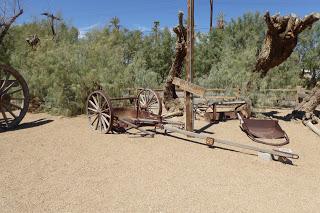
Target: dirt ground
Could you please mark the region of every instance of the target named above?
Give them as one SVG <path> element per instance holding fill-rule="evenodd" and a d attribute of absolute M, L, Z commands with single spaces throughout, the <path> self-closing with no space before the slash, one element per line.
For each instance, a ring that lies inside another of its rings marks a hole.
<path fill-rule="evenodd" d="M 320 212 L 320 138 L 298 122 L 279 121 L 281 125 L 292 141 L 287 147 L 300 155 L 300 159 L 293 161 L 293 165 L 286 165 L 279 162 L 262 160 L 253 152 L 225 146 L 221 148 L 212 148 L 196 143 L 201 141 L 188 138 L 183 140 L 173 137 L 158 135 L 153 139 L 136 137 L 132 135 L 100 135 L 88 129 L 86 117 L 66 118 L 52 116 L 45 114 L 28 114 L 21 125 L 16 131 L 0 132 L 0 212 L 285 212 Z M 254 145 L 240 129 L 238 121 L 229 121 L 210 126 L 206 131 L 213 133 L 214 137 L 236 141 L 245 144 Z M 203 127 L 207 123 L 197 121 L 197 128 Z"/>

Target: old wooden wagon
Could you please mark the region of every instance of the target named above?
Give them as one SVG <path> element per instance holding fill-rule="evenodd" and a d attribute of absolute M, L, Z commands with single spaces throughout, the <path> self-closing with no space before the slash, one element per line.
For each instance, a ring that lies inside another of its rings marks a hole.
<path fill-rule="evenodd" d="M 176 133 L 191 137 L 193 138 L 204 139 L 204 144 L 211 146 L 216 146 L 217 144 L 255 151 L 261 153 L 267 153 L 279 160 L 286 162 L 289 158 L 294 159 L 299 159 L 298 155 L 290 152 L 273 149 L 263 148 L 231 141 L 214 138 L 213 135 L 188 131 L 184 130 L 184 123 L 173 121 L 165 118 L 162 114 L 162 104 L 161 100 L 156 92 L 150 89 L 141 89 L 136 96 L 131 96 L 112 98 L 109 97 L 106 91 L 100 90 L 92 92 L 87 99 L 86 107 L 89 125 L 93 130 L 102 133 L 126 133 L 128 130 L 133 128 L 139 130 L 142 134 L 140 135 L 155 137 L 153 136 L 161 131 L 166 135 L 169 133 Z M 114 106 L 113 103 L 121 101 L 125 101 L 128 100 L 133 104 L 130 106 Z M 151 129 L 142 128 L 148 125 Z"/>

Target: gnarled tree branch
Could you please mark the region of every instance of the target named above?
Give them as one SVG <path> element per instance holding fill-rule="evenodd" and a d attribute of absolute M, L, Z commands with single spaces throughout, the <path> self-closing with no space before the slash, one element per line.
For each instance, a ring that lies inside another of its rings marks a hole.
<path fill-rule="evenodd" d="M 289 16 L 285 16 L 283 17 L 279 15 L 271 16 L 269 12 L 267 12 L 264 17 L 268 28 L 262 49 L 257 59 L 256 65 L 254 71 L 261 72 L 262 76 L 266 75 L 269 70 L 279 65 L 285 61 L 292 53 L 297 44 L 298 40 L 298 35 L 304 30 L 311 27 L 314 23 L 320 19 L 320 13 L 313 13 L 307 16 L 303 19 L 298 18 L 297 16 L 293 14 Z"/>

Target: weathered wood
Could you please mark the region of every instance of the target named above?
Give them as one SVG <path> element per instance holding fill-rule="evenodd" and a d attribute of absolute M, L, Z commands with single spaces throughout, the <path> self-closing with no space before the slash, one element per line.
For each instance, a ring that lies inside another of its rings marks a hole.
<path fill-rule="evenodd" d="M 213 0 L 210 0 L 210 33 L 213 29 Z"/>
<path fill-rule="evenodd" d="M 187 53 L 186 74 L 186 80 L 189 84 L 193 82 L 193 77 L 194 73 L 193 72 L 194 52 L 194 0 L 188 0 L 188 16 L 187 41 L 188 39 L 187 48 Z M 194 127 L 193 103 L 193 94 L 188 91 L 186 91 L 185 96 L 185 101 L 186 121 L 186 126 L 185 126 L 187 130 L 192 131 Z"/>
<path fill-rule="evenodd" d="M 318 106 L 320 105 L 320 81 L 314 89 L 310 92 L 310 94 L 305 97 L 302 102 L 297 105 L 294 110 L 293 114 L 297 114 L 295 115 L 301 114 L 301 112 L 304 112 L 307 119 L 311 116 L 317 107 Z M 310 116 L 307 115 L 309 114 Z"/>
<path fill-rule="evenodd" d="M 314 125 L 313 125 L 311 120 L 306 120 L 308 121 L 303 121 L 303 124 L 309 128 L 315 133 L 319 136 L 320 136 L 320 130 Z"/>
<path fill-rule="evenodd" d="M 118 120 L 126 124 L 131 127 L 136 129 L 147 135 L 152 136 L 150 137 L 154 137 L 155 133 L 147 131 L 134 124 L 131 123 L 123 119 L 118 118 L 120 119 Z"/>
<path fill-rule="evenodd" d="M 201 134 L 196 133 L 184 130 L 168 125 L 164 125 L 164 129 L 167 131 L 178 133 L 183 135 L 206 140 L 209 139 L 213 139 L 214 143 L 217 143 L 230 146 L 244 149 L 251 150 L 263 153 L 268 153 L 275 156 L 279 156 L 288 158 L 297 159 L 300 157 L 296 154 L 274 150 L 267 149 L 238 143 L 232 141 L 217 139 L 212 137 L 212 135 L 206 134 L 201 133 Z"/>
<path fill-rule="evenodd" d="M 265 76 L 268 71 L 273 68 L 283 63 L 292 53 L 298 42 L 298 36 L 301 32 L 307 28 L 312 27 L 313 24 L 320 19 L 320 13 L 313 13 L 307 16 L 303 20 L 294 15 L 286 16 L 283 17 L 277 14 L 277 15 L 271 17 L 269 12 L 267 12 L 264 17 L 268 28 L 264 42 L 261 50 L 257 59 L 254 72 L 260 72 L 262 76 Z"/>
<path fill-rule="evenodd" d="M 135 96 L 129 96 L 127 97 L 119 97 L 111 98 L 109 99 L 113 101 L 124 100 L 134 100 L 139 99 Z"/>
<path fill-rule="evenodd" d="M 52 31 L 53 39 L 55 38 L 56 34 L 55 30 L 54 25 L 55 20 L 59 21 L 63 20 L 62 19 L 56 16 L 54 16 L 54 15 L 47 12 L 45 12 L 40 15 L 42 15 L 47 16 L 48 20 L 49 18 L 51 30 Z"/>
<path fill-rule="evenodd" d="M 193 94 L 197 95 L 201 97 L 204 97 L 205 95 L 206 89 L 204 88 L 189 82 L 179 78 L 174 78 L 172 83 L 177 86 L 181 89 L 185 91 L 187 91 Z"/>

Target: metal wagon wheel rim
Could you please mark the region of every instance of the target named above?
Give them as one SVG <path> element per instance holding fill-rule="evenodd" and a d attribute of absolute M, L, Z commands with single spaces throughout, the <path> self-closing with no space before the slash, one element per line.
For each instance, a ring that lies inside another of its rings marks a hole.
<path fill-rule="evenodd" d="M 29 90 L 26 82 L 22 76 L 20 75 L 18 71 L 6 65 L 0 65 L 0 128 L 5 129 L 10 129 L 18 126 L 21 121 L 25 116 L 28 110 L 29 104 Z"/>
<path fill-rule="evenodd" d="M 92 93 L 88 96 L 88 97 L 86 105 L 86 109 L 89 122 L 89 126 L 94 130 L 104 134 L 108 133 L 112 128 L 113 124 L 113 111 L 110 99 L 103 91 L 96 91 Z"/>
<path fill-rule="evenodd" d="M 161 115 L 162 113 L 162 104 L 159 95 L 154 91 L 150 89 L 145 89 L 141 91 L 140 91 L 138 95 L 138 106 L 140 110 L 146 111 L 156 115 Z"/>

